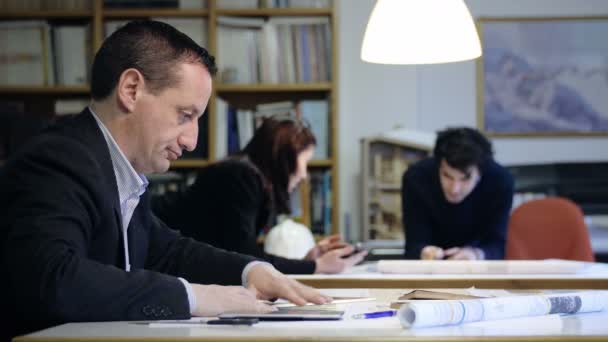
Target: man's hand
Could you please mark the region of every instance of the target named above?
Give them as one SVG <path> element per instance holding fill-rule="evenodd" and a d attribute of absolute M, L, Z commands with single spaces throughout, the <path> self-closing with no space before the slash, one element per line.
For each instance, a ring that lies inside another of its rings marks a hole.
<path fill-rule="evenodd" d="M 445 257 L 450 260 L 478 260 L 483 259 L 483 253 L 480 249 L 471 247 L 454 247 L 448 249 L 444 251 L 445 253 Z"/>
<path fill-rule="evenodd" d="M 444 258 L 445 254 L 443 249 L 439 247 L 431 245 L 429 245 L 424 247 L 421 251 L 420 255 L 420 259 L 425 260 L 440 260 Z"/>
<path fill-rule="evenodd" d="M 347 245 L 347 246 L 327 252 L 315 260 L 316 266 L 315 273 L 338 273 L 343 271 L 347 268 L 352 266 L 362 261 L 368 252 L 366 250 L 353 254 L 355 248 L 351 245 Z"/>
<path fill-rule="evenodd" d="M 336 234 L 325 238 L 319 241 L 314 247 L 310 249 L 306 256 L 305 255 L 304 260 L 315 260 L 331 250 L 341 248 L 348 246 L 348 244 L 342 241 L 340 235 Z"/>
<path fill-rule="evenodd" d="M 192 314 L 195 316 L 216 316 L 222 313 L 235 312 L 260 313 L 268 313 L 276 309 L 257 300 L 255 292 L 240 286 L 230 286 L 208 285 L 191 284 L 193 290 L 196 297 L 197 306 Z"/>
<path fill-rule="evenodd" d="M 322 294 L 314 288 L 307 286 L 287 277 L 268 264 L 258 264 L 251 268 L 247 276 L 247 282 L 248 286 L 251 290 L 256 292 L 258 299 L 264 299 L 281 298 L 286 299 L 297 305 L 304 305 L 309 302 L 316 304 L 325 304 L 331 302 L 331 298 Z"/>

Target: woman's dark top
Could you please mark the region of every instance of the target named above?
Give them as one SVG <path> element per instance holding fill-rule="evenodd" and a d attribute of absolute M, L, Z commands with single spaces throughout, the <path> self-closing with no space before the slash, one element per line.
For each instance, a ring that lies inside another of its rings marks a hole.
<path fill-rule="evenodd" d="M 419 259 L 422 248 L 428 245 L 432 245 L 444 248 L 469 246 L 483 249 L 486 259 L 503 259 L 508 221 L 514 192 L 514 181 L 508 170 L 491 160 L 482 171 L 481 179 L 470 194 L 462 202 L 455 204 L 449 203 L 444 197 L 439 178 L 439 162 L 432 157 L 412 165 L 403 176 L 402 192 L 403 219 L 405 234 L 405 257 L 409 259 Z"/>
<path fill-rule="evenodd" d="M 257 236 L 275 220 L 270 193 L 265 189 L 263 176 L 246 157 L 225 160 L 212 164 L 200 170 L 193 185 L 183 192 L 167 195 L 153 199 L 152 206 L 156 215 L 170 227 L 179 230 L 185 235 L 220 248 L 258 257 L 271 263 L 281 272 L 289 274 L 313 274 L 316 266 L 314 261 L 289 259 L 265 253 L 262 247 L 257 244 Z"/>

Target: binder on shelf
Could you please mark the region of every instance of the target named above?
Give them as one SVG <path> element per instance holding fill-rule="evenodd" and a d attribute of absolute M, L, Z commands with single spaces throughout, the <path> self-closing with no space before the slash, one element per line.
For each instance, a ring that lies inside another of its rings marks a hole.
<path fill-rule="evenodd" d="M 86 85 L 88 82 L 88 67 L 89 63 L 87 59 L 88 53 L 90 49 L 89 31 L 87 26 L 55 26 L 52 28 L 53 44 L 53 50 L 55 54 L 54 62 L 56 79 L 56 83 L 60 85 L 67 85 L 71 86 L 78 85 Z"/>
<path fill-rule="evenodd" d="M 237 128 L 239 140 L 239 146 L 241 150 L 247 145 L 253 136 L 255 131 L 254 124 L 253 111 L 247 110 L 237 110 L 236 119 L 237 117 Z"/>
<path fill-rule="evenodd" d="M 237 116 L 237 109 L 229 105 L 227 115 L 227 143 L 228 155 L 234 154 L 240 151 L 240 147 L 238 131 Z"/>
<path fill-rule="evenodd" d="M 215 130 L 215 135 L 216 139 L 215 144 L 215 158 L 220 159 L 225 158 L 228 154 L 228 103 L 221 98 L 217 97 L 216 100 Z"/>
<path fill-rule="evenodd" d="M 208 6 L 207 1 L 205 0 L 179 0 L 179 8 L 182 9 L 198 9 L 207 8 Z"/>
<path fill-rule="evenodd" d="M 332 225 L 331 214 L 332 210 L 331 197 L 331 170 L 324 170 L 322 171 L 314 171 L 310 173 L 310 212 L 311 232 L 318 234 L 330 234 Z"/>
<path fill-rule="evenodd" d="M 207 20 L 203 18 L 186 18 L 164 17 L 154 17 L 153 20 L 164 22 L 174 27 L 187 35 L 194 41 L 198 44 L 203 47 L 208 48 L 208 43 Z"/>
<path fill-rule="evenodd" d="M 329 122 L 329 108 L 327 100 L 303 100 L 298 105 L 298 111 L 300 114 L 302 119 L 310 125 L 310 128 L 316 139 L 317 144 L 314 152 L 313 159 L 319 159 L 321 160 L 328 159 L 329 155 L 329 139 L 328 135 L 329 129 L 328 130 Z"/>
<path fill-rule="evenodd" d="M 0 22 L 0 85 L 34 86 L 54 85 L 53 60 L 53 54 L 51 49 L 50 32 L 50 27 L 45 21 L 7 21 L 5 22 Z"/>
<path fill-rule="evenodd" d="M 216 0 L 216 5 L 218 9 L 251 9 L 258 8 L 258 0 Z"/>
<path fill-rule="evenodd" d="M 255 83 L 259 82 L 258 67 L 259 60 L 258 55 L 258 50 L 259 32 L 264 24 L 264 20 L 260 18 L 246 18 L 221 16 L 217 18 L 218 27 L 217 32 L 218 37 L 217 42 L 217 51 L 219 75 L 220 81 L 227 84 L 234 83 Z"/>

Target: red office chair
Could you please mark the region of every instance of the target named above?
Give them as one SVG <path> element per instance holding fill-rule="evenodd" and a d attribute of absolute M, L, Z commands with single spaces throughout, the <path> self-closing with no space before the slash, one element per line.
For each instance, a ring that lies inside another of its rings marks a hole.
<path fill-rule="evenodd" d="M 506 248 L 506 259 L 541 259 L 554 258 L 584 261 L 595 261 L 591 246 L 588 232 L 581 209 L 572 201 L 564 198 L 550 197 L 524 203 L 514 210 L 509 221 Z"/>

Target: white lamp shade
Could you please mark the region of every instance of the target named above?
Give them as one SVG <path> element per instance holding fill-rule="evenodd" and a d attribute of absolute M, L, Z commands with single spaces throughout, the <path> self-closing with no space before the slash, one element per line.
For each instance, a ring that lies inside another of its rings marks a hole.
<path fill-rule="evenodd" d="M 474 22 L 463 0 L 378 0 L 371 14 L 364 36 L 361 52 L 362 61 L 384 64 L 427 64 L 453 62 L 473 59 L 481 56 L 481 48 Z"/>

